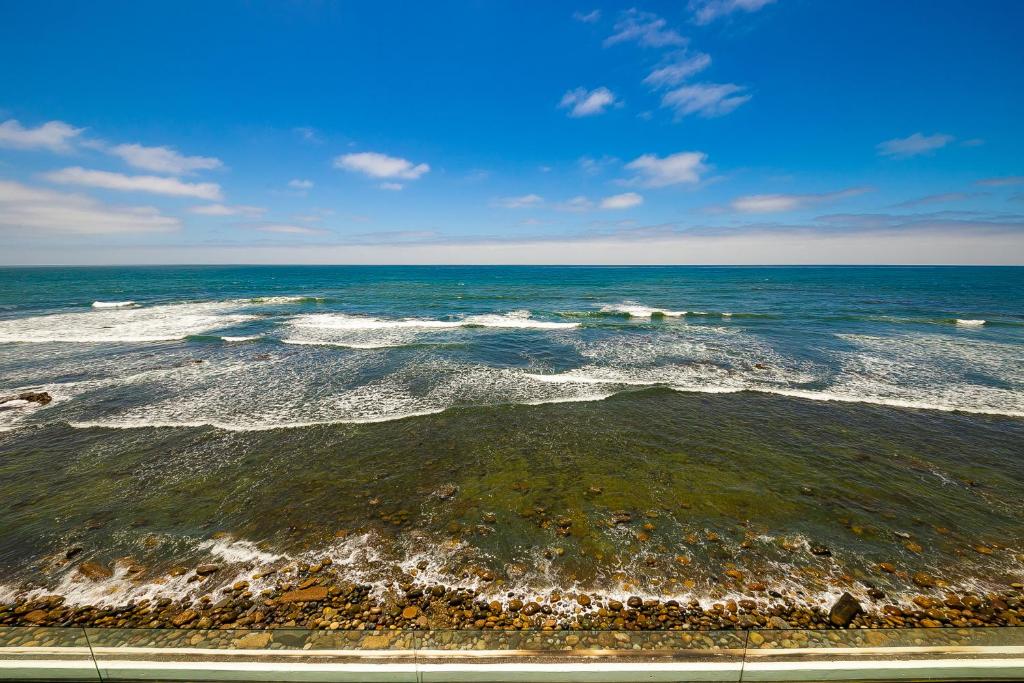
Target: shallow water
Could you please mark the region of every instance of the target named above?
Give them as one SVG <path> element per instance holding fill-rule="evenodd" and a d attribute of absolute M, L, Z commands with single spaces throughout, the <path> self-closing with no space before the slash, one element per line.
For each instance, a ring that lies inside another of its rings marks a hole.
<path fill-rule="evenodd" d="M 0 583 L 8 594 L 33 588 L 58 589 L 87 602 L 190 588 L 163 575 L 171 566 L 213 559 L 247 568 L 328 554 L 358 579 L 382 583 L 406 575 L 503 591 L 551 587 L 715 597 L 733 590 L 726 569 L 806 597 L 875 584 L 895 595 L 911 591 L 908 574 L 880 575 L 873 565 L 884 560 L 909 573 L 925 570 L 955 586 L 985 589 L 1020 578 L 1024 548 L 1024 268 L 227 268 L 0 269 L 0 396 L 43 389 L 55 398 L 48 406 L 0 410 Z M 98 584 L 80 581 L 71 570 L 82 559 L 110 562 L 129 556 L 146 571 Z M 62 558 L 70 547 L 83 548 L 71 564 Z"/>

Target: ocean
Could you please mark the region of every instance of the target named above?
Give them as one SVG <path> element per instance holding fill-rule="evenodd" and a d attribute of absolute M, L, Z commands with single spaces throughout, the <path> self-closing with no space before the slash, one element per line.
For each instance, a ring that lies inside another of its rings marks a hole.
<path fill-rule="evenodd" d="M 158 595 L 187 596 L 200 589 L 171 569 L 210 561 L 229 568 L 224 583 L 263 568 L 327 557 L 351 579 L 382 587 L 394 582 L 433 581 L 504 597 L 554 589 L 714 600 L 733 594 L 739 581 L 762 583 L 781 595 L 811 602 L 878 589 L 900 600 L 915 594 L 914 572 L 927 572 L 952 589 L 986 591 L 1020 578 L 1024 556 L 1024 268 L 948 267 L 266 267 L 0 268 L 0 398 L 47 391 L 52 401 L 0 403 L 0 599 L 58 591 L 73 603 L 117 603 Z M 75 569 L 84 560 L 111 567 L 113 576 L 88 581 Z"/>

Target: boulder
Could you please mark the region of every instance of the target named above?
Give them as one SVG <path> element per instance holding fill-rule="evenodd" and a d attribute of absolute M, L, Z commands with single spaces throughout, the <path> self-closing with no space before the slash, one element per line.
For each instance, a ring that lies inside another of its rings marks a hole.
<path fill-rule="evenodd" d="M 842 595 L 832 607 L 829 612 L 829 619 L 832 624 L 836 626 L 843 627 L 847 626 L 855 617 L 863 612 L 862 606 L 852 595 L 847 592 Z"/>

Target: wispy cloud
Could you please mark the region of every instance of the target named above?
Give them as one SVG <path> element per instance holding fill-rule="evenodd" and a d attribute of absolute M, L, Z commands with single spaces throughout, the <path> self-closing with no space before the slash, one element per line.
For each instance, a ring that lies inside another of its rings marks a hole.
<path fill-rule="evenodd" d="M 408 180 L 414 180 L 429 172 L 430 166 L 425 163 L 416 164 L 406 159 L 375 152 L 363 152 L 337 156 L 334 161 L 335 167 L 363 174 L 373 178 L 392 178 Z"/>
<path fill-rule="evenodd" d="M 507 197 L 493 201 L 493 205 L 501 208 L 515 209 L 526 208 L 534 208 L 542 205 L 544 201 L 543 197 L 536 194 L 528 194 L 523 196 Z"/>
<path fill-rule="evenodd" d="M 701 181 L 701 175 L 707 171 L 708 167 L 705 163 L 707 156 L 704 152 L 681 152 L 663 157 L 659 157 L 653 154 L 644 154 L 626 165 L 626 168 L 636 173 L 634 182 L 650 187 L 664 187 L 677 184 L 693 184 Z"/>
<path fill-rule="evenodd" d="M 690 55 L 683 53 L 676 53 L 668 64 L 655 69 L 644 79 L 644 83 L 654 88 L 668 87 L 678 85 L 691 76 L 709 67 L 712 61 L 710 56 L 704 53 L 697 53 Z"/>
<path fill-rule="evenodd" d="M 893 208 L 911 208 L 926 205 L 963 201 L 987 195 L 989 193 L 983 192 L 949 192 L 929 195 L 914 199 L 909 200 L 893 205 Z"/>
<path fill-rule="evenodd" d="M 391 182 L 383 182 L 378 185 L 379 189 L 391 191 L 399 191 L 403 190 L 405 186 L 401 183 Z"/>
<path fill-rule="evenodd" d="M 306 142 L 317 144 L 324 142 L 316 129 L 306 126 L 292 128 L 292 131 L 301 139 Z"/>
<path fill-rule="evenodd" d="M 690 0 L 689 7 L 695 22 L 702 25 L 710 23 L 716 19 L 738 11 L 751 12 L 759 10 L 767 5 L 771 4 L 776 0 Z"/>
<path fill-rule="evenodd" d="M 590 199 L 582 195 L 571 198 L 556 205 L 555 208 L 561 211 L 574 212 L 584 212 L 593 209 L 594 205 Z"/>
<path fill-rule="evenodd" d="M 202 170 L 210 170 L 220 168 L 224 165 L 219 159 L 211 157 L 195 156 L 184 156 L 168 146 L 157 146 L 149 147 L 138 144 L 120 144 L 106 149 L 109 154 L 119 157 L 130 166 L 153 172 L 174 175 L 183 175 Z"/>
<path fill-rule="evenodd" d="M 597 175 L 602 172 L 611 165 L 618 163 L 619 160 L 614 156 L 604 155 L 598 158 L 587 156 L 580 157 L 577 162 L 580 169 L 589 175 Z"/>
<path fill-rule="evenodd" d="M 288 235 L 320 235 L 328 233 L 329 231 L 310 227 L 288 224 L 276 224 L 275 223 L 258 225 L 254 229 L 259 232 Z"/>
<path fill-rule="evenodd" d="M 578 11 L 574 12 L 573 17 L 576 21 L 587 23 L 595 23 L 601 19 L 601 13 L 600 9 L 595 9 L 589 12 Z"/>
<path fill-rule="evenodd" d="M 644 47 L 658 47 L 681 46 L 687 44 L 687 39 L 674 30 L 667 28 L 666 20 L 653 13 L 640 11 L 634 8 L 623 12 L 613 28 L 614 33 L 603 41 L 605 47 L 627 42 L 635 42 Z"/>
<path fill-rule="evenodd" d="M 733 210 L 744 213 L 774 213 L 792 211 L 805 208 L 809 206 L 848 198 L 869 192 L 871 188 L 857 187 L 828 193 L 804 194 L 765 194 L 749 195 L 737 198 L 731 202 L 730 206 Z"/>
<path fill-rule="evenodd" d="M 0 147 L 20 149 L 45 149 L 53 152 L 62 153 L 72 150 L 72 144 L 85 129 L 75 127 L 60 121 L 51 121 L 34 128 L 25 128 L 17 120 L 11 119 L 0 123 Z"/>
<path fill-rule="evenodd" d="M 634 192 L 628 192 L 626 193 L 610 196 L 603 199 L 600 204 L 601 209 L 619 210 L 632 208 L 641 205 L 644 201 L 642 196 Z"/>
<path fill-rule="evenodd" d="M 904 138 L 898 138 L 885 141 L 877 145 L 878 154 L 894 158 L 906 158 L 931 153 L 946 146 L 955 139 L 953 135 L 941 134 L 935 134 L 926 136 L 919 132 Z"/>
<path fill-rule="evenodd" d="M 568 108 L 570 117 L 584 117 L 602 114 L 610 106 L 616 104 L 616 97 L 607 87 L 599 87 L 589 91 L 585 88 L 579 87 L 565 93 L 559 104 L 559 108 Z"/>
<path fill-rule="evenodd" d="M 1000 177 L 995 177 L 987 178 L 976 181 L 976 185 L 988 187 L 1000 187 L 1021 185 L 1024 184 L 1024 176 L 1004 176 Z"/>
<path fill-rule="evenodd" d="M 0 230 L 8 233 L 27 234 L 49 233 L 91 235 L 167 232 L 177 230 L 180 226 L 179 219 L 162 215 L 154 207 L 125 207 L 109 206 L 87 196 L 34 187 L 11 181 L 0 181 Z"/>
<path fill-rule="evenodd" d="M 231 206 L 220 204 L 211 204 L 191 207 L 189 211 L 194 214 L 210 216 L 245 216 L 252 217 L 259 216 L 266 212 L 265 208 L 256 206 L 238 205 Z"/>
<path fill-rule="evenodd" d="M 667 92 L 662 99 L 662 106 L 674 110 L 676 117 L 680 118 L 690 115 L 697 115 L 704 118 L 711 118 L 726 115 L 752 98 L 749 94 L 742 94 L 745 88 L 734 84 L 715 84 L 706 83 L 684 86 Z"/>
<path fill-rule="evenodd" d="M 120 191 L 143 192 L 171 196 L 192 197 L 214 201 L 222 200 L 220 185 L 213 183 L 187 183 L 175 178 L 155 176 L 131 176 L 118 173 L 85 169 L 81 167 L 71 167 L 48 173 L 44 177 L 51 182 L 78 185 Z"/>

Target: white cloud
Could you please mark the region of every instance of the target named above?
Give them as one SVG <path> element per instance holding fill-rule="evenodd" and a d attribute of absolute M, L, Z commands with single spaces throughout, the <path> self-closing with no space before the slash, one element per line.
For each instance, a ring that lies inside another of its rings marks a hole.
<path fill-rule="evenodd" d="M 47 149 L 54 152 L 69 152 L 73 142 L 84 129 L 73 127 L 66 123 L 59 121 L 51 121 L 35 128 L 25 128 L 17 120 L 11 119 L 0 123 L 0 147 L 5 147 L 19 149 Z"/>
<path fill-rule="evenodd" d="M 605 209 L 618 210 L 632 208 L 643 204 L 643 197 L 637 193 L 631 192 L 626 193 L 610 196 L 603 199 L 600 204 L 600 208 Z"/>
<path fill-rule="evenodd" d="M 561 211 L 578 212 L 583 212 L 591 210 L 594 206 L 591 200 L 584 196 L 577 196 L 557 205 L 556 208 Z"/>
<path fill-rule="evenodd" d="M 1024 176 L 1006 176 L 1002 177 L 996 177 L 988 178 L 976 181 L 976 185 L 991 187 L 999 187 L 1020 185 L 1024 184 Z"/>
<path fill-rule="evenodd" d="M 711 63 L 711 57 L 704 53 L 696 53 L 690 56 L 682 55 L 677 56 L 673 62 L 654 70 L 645 78 L 643 82 L 655 88 L 667 87 L 677 85 L 693 75 L 707 68 Z"/>
<path fill-rule="evenodd" d="M 378 189 L 393 191 L 399 191 L 404 189 L 404 184 L 400 183 L 390 182 L 383 182 L 378 185 Z"/>
<path fill-rule="evenodd" d="M 338 168 L 361 173 L 374 178 L 395 178 L 407 180 L 414 180 L 429 172 L 430 166 L 425 163 L 415 164 L 405 159 L 374 152 L 362 152 L 342 155 L 335 158 L 334 165 Z"/>
<path fill-rule="evenodd" d="M 954 140 L 954 136 L 943 134 L 937 134 L 926 136 L 921 133 L 915 133 L 908 137 L 889 140 L 876 145 L 879 155 L 897 158 L 907 158 L 933 152 L 944 147 Z"/>
<path fill-rule="evenodd" d="M 210 216 L 259 216 L 266 212 L 265 208 L 261 207 L 241 205 L 229 206 L 221 204 L 196 206 L 189 209 L 191 213 Z"/>
<path fill-rule="evenodd" d="M 776 0 L 690 0 L 689 8 L 694 14 L 694 21 L 698 24 L 706 24 L 718 18 L 737 11 L 754 12 L 775 1 Z"/>
<path fill-rule="evenodd" d="M 289 188 L 297 190 L 308 190 L 314 187 L 314 182 L 306 179 L 291 179 L 287 184 Z"/>
<path fill-rule="evenodd" d="M 222 199 L 220 186 L 214 183 L 186 183 L 174 178 L 154 176 L 133 176 L 103 171 L 85 169 L 80 167 L 71 167 L 49 173 L 43 177 L 52 182 L 85 186 L 120 191 L 135 191 L 172 196 L 193 197 L 213 201 Z"/>
<path fill-rule="evenodd" d="M 139 144 L 120 144 L 105 150 L 111 154 L 120 158 L 131 166 L 145 170 L 173 175 L 180 175 L 193 173 L 202 170 L 210 170 L 222 167 L 222 163 L 218 158 L 197 156 L 185 156 L 166 146 L 147 147 Z"/>
<path fill-rule="evenodd" d="M 115 207 L 105 205 L 90 197 L 27 186 L 13 181 L 0 181 L 0 230 L 30 234 L 50 233 L 91 235 L 166 232 L 180 228 L 180 222 L 175 218 L 161 215 L 154 207 Z"/>
<path fill-rule="evenodd" d="M 314 235 L 327 233 L 327 231 L 320 229 L 288 224 L 269 224 L 256 227 L 257 231 L 266 233 L 290 235 Z"/>
<path fill-rule="evenodd" d="M 559 108 L 570 108 L 569 117 L 584 117 L 603 113 L 607 107 L 617 103 L 613 93 L 607 87 L 600 87 L 589 91 L 585 88 L 581 87 L 566 92 L 559 104 Z"/>
<path fill-rule="evenodd" d="M 680 46 L 687 44 L 687 40 L 674 30 L 666 28 L 667 22 L 655 14 L 641 11 L 633 8 L 622 13 L 613 28 L 614 33 L 603 41 L 605 47 L 625 42 L 635 42 L 646 47 L 657 47 Z"/>
<path fill-rule="evenodd" d="M 733 210 L 745 213 L 774 213 L 790 211 L 801 209 L 811 205 L 834 201 L 859 195 L 869 191 L 869 188 L 850 188 L 834 192 L 813 194 L 760 194 L 743 196 L 732 201 L 730 205 Z"/>
<path fill-rule="evenodd" d="M 576 20 L 585 23 L 595 23 L 600 20 L 601 14 L 600 9 L 595 9 L 587 13 L 580 11 L 574 12 L 573 17 Z"/>
<path fill-rule="evenodd" d="M 739 106 L 751 99 L 750 95 L 740 94 L 745 88 L 734 84 L 710 84 L 706 83 L 684 86 L 670 91 L 662 98 L 662 106 L 670 108 L 674 110 L 678 118 L 693 114 L 706 118 L 722 116 L 731 112 Z"/>
<path fill-rule="evenodd" d="M 536 194 L 528 194 L 522 196 L 502 198 L 494 202 L 494 206 L 513 209 L 524 208 L 530 208 L 539 206 L 544 203 L 543 197 Z"/>
<path fill-rule="evenodd" d="M 693 184 L 699 182 L 702 174 L 708 170 L 705 162 L 707 155 L 702 152 L 681 152 L 661 158 L 653 154 L 645 154 L 627 164 L 626 168 L 636 172 L 637 177 L 634 181 L 650 187 L 663 187 L 678 184 Z"/>

